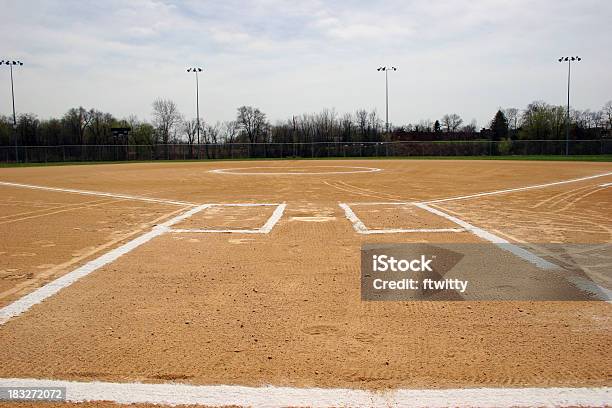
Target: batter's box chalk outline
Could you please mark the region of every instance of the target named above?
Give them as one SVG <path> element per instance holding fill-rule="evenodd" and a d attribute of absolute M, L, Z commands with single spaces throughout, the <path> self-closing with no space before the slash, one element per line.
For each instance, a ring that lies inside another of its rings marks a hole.
<path fill-rule="evenodd" d="M 173 233 L 231 233 L 254 234 L 269 234 L 281 218 L 287 205 L 284 203 L 279 204 L 277 203 L 233 203 L 225 204 L 215 203 L 217 204 L 206 204 L 207 208 L 218 207 L 268 207 L 272 206 L 276 207 L 274 211 L 264 225 L 259 228 L 253 229 L 201 229 L 193 228 L 189 229 L 177 228 L 170 228 L 168 232 Z"/>
<path fill-rule="evenodd" d="M 351 206 L 364 205 L 374 206 L 387 205 L 412 205 L 416 206 L 415 203 L 409 202 L 364 202 L 362 203 L 339 203 L 339 206 L 344 210 L 346 218 L 351 222 L 355 231 L 360 234 L 384 234 L 407 233 L 445 233 L 466 232 L 466 228 L 426 228 L 406 229 L 402 228 L 386 229 L 371 229 L 367 227 L 355 213 L 351 207 Z"/>

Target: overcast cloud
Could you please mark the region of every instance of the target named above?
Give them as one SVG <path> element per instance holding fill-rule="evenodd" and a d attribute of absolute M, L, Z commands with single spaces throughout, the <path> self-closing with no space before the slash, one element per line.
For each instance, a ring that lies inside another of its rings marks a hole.
<path fill-rule="evenodd" d="M 572 105 L 581 109 L 598 109 L 612 97 L 612 54 L 610 50 L 612 1 L 577 0 L 507 1 L 418 0 L 396 1 L 289 2 L 274 0 L 243 1 L 193 1 L 169 2 L 148 0 L 62 1 L 1 0 L 0 59 L 20 59 L 26 64 L 15 72 L 16 101 L 18 112 L 32 112 L 43 118 L 62 115 L 69 107 L 82 106 L 110 112 L 121 118 L 133 113 L 144 119 L 150 118 L 152 101 L 158 96 L 174 100 L 187 118 L 195 116 L 194 77 L 184 71 L 188 66 L 199 65 L 206 70 L 200 78 L 200 110 L 206 121 L 233 119 L 238 105 L 254 105 L 265 111 L 272 121 L 332 107 L 341 113 L 367 107 L 384 114 L 384 75 L 375 69 L 382 64 L 399 66 L 399 71 L 390 74 L 390 120 L 397 125 L 425 119 L 437 119 L 446 113 L 458 112 L 467 122 L 475 118 L 480 126 L 486 125 L 498 107 L 524 107 L 534 99 L 562 105 L 566 97 L 566 66 L 556 62 L 561 55 L 580 55 L 584 60 L 575 66 L 572 77 Z M 10 85 L 8 67 L 0 69 L 0 113 L 10 113 Z"/>

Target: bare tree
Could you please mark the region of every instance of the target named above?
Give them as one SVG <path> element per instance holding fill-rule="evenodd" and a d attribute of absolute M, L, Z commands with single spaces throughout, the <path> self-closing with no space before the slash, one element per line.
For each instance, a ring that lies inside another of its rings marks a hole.
<path fill-rule="evenodd" d="M 341 131 L 341 141 L 346 142 L 350 141 L 355 137 L 353 136 L 354 130 L 354 123 L 352 115 L 350 113 L 346 113 L 340 121 Z"/>
<path fill-rule="evenodd" d="M 368 113 L 365 109 L 361 109 L 356 111 L 355 115 L 356 119 L 356 123 L 359 133 L 359 141 L 366 140 L 366 136 L 368 128 Z"/>
<path fill-rule="evenodd" d="M 418 124 L 416 125 L 415 126 L 415 130 L 418 132 L 432 132 L 434 129 L 434 122 L 429 119 L 425 119 L 427 120 L 420 120 Z"/>
<path fill-rule="evenodd" d="M 193 147 L 196 140 L 197 134 L 197 127 L 198 123 L 196 119 L 192 119 L 190 120 L 184 120 L 182 123 L 182 132 L 189 147 L 189 157 L 192 158 L 194 157 L 194 151 Z"/>
<path fill-rule="evenodd" d="M 466 125 L 462 128 L 463 132 L 470 133 L 475 133 L 477 130 L 477 123 L 476 119 L 472 119 L 470 123 Z"/>
<path fill-rule="evenodd" d="M 509 129 L 513 131 L 516 131 L 518 127 L 519 111 L 517 108 L 507 108 L 502 110 L 508 122 Z"/>
<path fill-rule="evenodd" d="M 264 136 L 268 126 L 266 119 L 266 115 L 257 108 L 254 108 L 250 106 L 243 106 L 238 108 L 237 121 L 247 136 L 250 143 L 254 143 L 261 139 Z"/>
<path fill-rule="evenodd" d="M 227 121 L 223 123 L 224 137 L 224 143 L 235 143 L 238 136 L 240 129 L 240 124 L 236 121 Z"/>
<path fill-rule="evenodd" d="M 72 108 L 64 115 L 63 120 L 64 122 L 76 138 L 78 144 L 85 144 L 85 130 L 89 124 L 91 120 L 91 116 L 89 112 L 82 107 L 78 108 Z"/>
<path fill-rule="evenodd" d="M 88 113 L 89 120 L 87 124 L 87 127 L 90 143 L 97 144 L 103 144 L 111 138 L 111 129 L 116 119 L 109 113 L 104 113 L 95 109 L 91 109 Z M 115 144 L 120 141 L 114 140 Z"/>
<path fill-rule="evenodd" d="M 595 128 L 603 128 L 605 125 L 605 121 L 603 111 L 599 110 L 601 111 L 596 111 L 591 113 L 591 120 Z"/>
<path fill-rule="evenodd" d="M 175 103 L 168 99 L 163 99 L 159 98 L 152 103 L 153 109 L 154 124 L 161 138 L 162 143 L 167 144 L 172 136 L 176 133 L 176 129 L 181 121 L 181 116 Z"/>
<path fill-rule="evenodd" d="M 187 120 L 183 122 L 183 127 L 182 125 L 183 133 L 186 138 L 187 143 L 191 146 L 195 143 L 197 135 L 197 120 L 195 119 L 190 119 L 192 120 Z"/>
<path fill-rule="evenodd" d="M 602 109 L 603 114 L 605 118 L 606 126 L 608 129 L 612 129 L 612 100 L 607 102 L 606 102 Z"/>
<path fill-rule="evenodd" d="M 221 133 L 221 125 L 218 121 L 214 125 L 206 124 L 204 127 L 204 135 L 205 143 L 208 143 L 215 144 L 219 143 L 219 137 Z"/>
<path fill-rule="evenodd" d="M 378 117 L 376 110 L 372 110 L 368 116 L 369 134 L 368 141 L 378 141 L 378 136 L 381 132 L 383 124 L 383 120 Z"/>
<path fill-rule="evenodd" d="M 446 131 L 447 132 L 456 132 L 459 128 L 463 122 L 463 120 L 458 114 L 452 113 L 454 114 L 447 114 L 443 116 L 441 120 L 443 127 Z"/>

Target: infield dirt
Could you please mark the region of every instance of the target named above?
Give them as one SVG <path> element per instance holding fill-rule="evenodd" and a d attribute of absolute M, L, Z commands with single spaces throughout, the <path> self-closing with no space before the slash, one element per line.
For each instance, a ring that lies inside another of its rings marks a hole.
<path fill-rule="evenodd" d="M 574 179 L 612 171 L 611 163 L 371 160 L 310 162 L 306 161 L 124 164 L 69 167 L 0 169 L 0 181 L 138 195 L 197 203 L 287 203 L 284 215 L 269 235 L 166 233 L 95 272 L 0 327 L 0 377 L 159 382 L 173 381 L 200 384 L 278 385 L 363 388 L 369 389 L 506 386 L 611 386 L 612 321 L 608 302 L 361 302 L 360 297 L 360 246 L 372 242 L 482 242 L 470 232 L 357 235 L 338 203 L 423 201 Z M 105 199 L 0 186 L 3 207 L 8 209 L 0 220 L 2 238 L 2 305 L 83 263 L 90 256 L 101 253 L 188 207 L 157 203 Z M 612 175 L 563 185 L 435 204 L 438 208 L 514 242 L 610 243 L 612 236 L 612 190 L 600 185 L 612 181 Z M 407 206 L 406 213 L 392 206 L 355 206 L 355 211 L 369 228 L 447 228 L 449 221 Z M 267 207 L 222 207 L 186 221 L 192 227 L 257 228 L 270 215 Z M 352 166 L 381 168 L 379 172 L 351 174 L 247 175 L 209 173 L 211 169 L 296 166 L 303 173 L 326 166 Z M 11 280 L 6 271 L 32 277 Z"/>

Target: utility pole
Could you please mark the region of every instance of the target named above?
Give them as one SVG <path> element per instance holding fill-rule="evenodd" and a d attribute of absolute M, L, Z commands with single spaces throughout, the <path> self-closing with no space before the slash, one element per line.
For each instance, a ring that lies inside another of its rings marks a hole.
<path fill-rule="evenodd" d="M 18 149 L 17 130 L 17 126 L 15 104 L 14 88 L 13 75 L 13 66 L 23 66 L 23 62 L 19 61 L 0 60 L 0 65 L 4 64 L 10 67 L 11 91 L 12 98 L 13 120 L 13 129 L 15 145 L 15 159 L 17 163 L 19 161 L 18 156 Z"/>
<path fill-rule="evenodd" d="M 569 155 L 569 137 L 570 115 L 570 89 L 571 67 L 571 61 L 577 61 L 575 62 L 581 61 L 581 58 L 577 56 L 573 56 L 569 57 L 565 56 L 567 57 L 562 57 L 557 60 L 560 62 L 568 62 L 568 66 L 567 89 L 567 103 L 566 126 L 566 147 L 565 152 L 566 156 Z"/>
<path fill-rule="evenodd" d="M 193 72 L 195 73 L 196 83 L 196 103 L 197 125 L 197 133 L 198 153 L 198 157 L 199 159 L 200 143 L 200 128 L 199 101 L 199 84 L 198 73 L 203 71 L 202 68 L 198 67 L 187 68 L 187 72 Z"/>
<path fill-rule="evenodd" d="M 386 94 L 385 92 L 386 98 L 386 134 L 390 133 L 389 132 L 389 107 L 388 86 L 388 73 L 390 70 L 393 71 L 397 71 L 397 68 L 393 66 L 390 67 L 382 66 L 378 68 L 377 67 L 377 71 L 384 71 L 385 73 L 385 88 Z"/>

